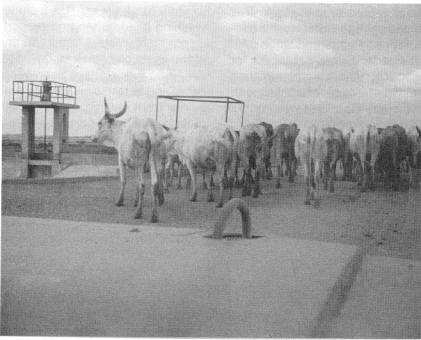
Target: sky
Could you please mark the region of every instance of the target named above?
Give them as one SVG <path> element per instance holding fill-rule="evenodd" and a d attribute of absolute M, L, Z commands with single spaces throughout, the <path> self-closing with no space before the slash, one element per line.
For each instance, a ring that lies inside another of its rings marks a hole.
<path fill-rule="evenodd" d="M 107 98 L 111 111 L 119 111 L 127 100 L 128 110 L 122 119 L 133 117 L 155 117 L 157 95 L 187 95 L 230 96 L 245 102 L 245 123 L 269 122 L 274 125 L 295 122 L 299 125 L 316 124 L 343 128 L 371 123 L 381 126 L 397 123 L 406 127 L 415 124 L 421 125 L 421 4 L 400 5 L 253 3 L 183 3 L 131 2 L 3 1 L 2 133 L 21 133 L 20 107 L 10 106 L 13 80 L 47 79 L 76 85 L 79 110 L 70 110 L 70 136 L 92 136 L 104 111 L 103 97 Z M 193 124 L 209 125 L 225 121 L 225 104 L 200 104 L 181 102 L 179 109 L 179 128 L 187 128 Z M 175 102 L 160 101 L 160 122 L 174 127 Z M 231 105 L 228 122 L 238 129 L 241 121 L 241 106 Z M 41 109 L 36 116 L 36 135 L 43 134 L 44 113 Z M 47 112 L 47 134 L 52 132 L 52 112 Z"/>

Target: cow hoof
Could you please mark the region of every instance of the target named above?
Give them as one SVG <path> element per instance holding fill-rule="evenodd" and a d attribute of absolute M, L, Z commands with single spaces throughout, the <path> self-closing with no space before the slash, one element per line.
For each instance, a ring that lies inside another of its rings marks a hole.
<path fill-rule="evenodd" d="M 181 185 L 179 185 L 175 188 L 178 190 L 179 190 L 183 189 Z"/>
<path fill-rule="evenodd" d="M 310 205 L 311 203 L 309 199 L 308 199 L 304 201 L 305 206 L 306 205 Z"/>
<path fill-rule="evenodd" d="M 164 191 L 165 193 L 169 193 L 170 192 L 169 188 L 165 188 Z"/>
<path fill-rule="evenodd" d="M 158 202 L 159 206 L 162 206 L 164 204 L 165 200 L 164 196 L 165 195 L 161 194 L 159 195 L 158 196 Z"/>
<path fill-rule="evenodd" d="M 152 215 L 151 218 L 150 222 L 153 223 L 158 223 L 159 221 L 158 216 L 156 215 Z"/>
<path fill-rule="evenodd" d="M 142 211 L 137 211 L 134 216 L 134 219 L 138 219 L 142 218 Z"/>
<path fill-rule="evenodd" d="M 135 201 L 134 203 L 134 207 L 137 207 L 138 203 L 138 201 Z"/>
<path fill-rule="evenodd" d="M 120 200 L 116 202 L 115 205 L 118 206 L 123 206 L 124 204 L 123 205 L 123 200 Z"/>
<path fill-rule="evenodd" d="M 191 196 L 190 201 L 192 202 L 196 202 L 197 200 L 197 193 L 195 193 Z"/>
<path fill-rule="evenodd" d="M 314 200 L 314 206 L 315 208 L 319 208 L 320 206 L 320 201 L 321 200 L 318 199 Z"/>
<path fill-rule="evenodd" d="M 281 187 L 281 186 L 280 182 L 277 182 L 275 186 L 276 189 L 280 189 Z"/>
<path fill-rule="evenodd" d="M 223 203 L 219 202 L 216 206 L 218 208 L 222 208 L 223 207 Z"/>
<path fill-rule="evenodd" d="M 334 193 L 334 188 L 329 188 L 329 193 Z"/>
<path fill-rule="evenodd" d="M 212 196 L 208 196 L 208 197 L 207 201 L 210 202 L 214 202 L 214 197 Z"/>
<path fill-rule="evenodd" d="M 294 183 L 294 179 L 292 178 L 290 178 L 288 179 L 289 183 Z"/>
<path fill-rule="evenodd" d="M 257 190 L 255 190 L 252 195 L 253 198 L 258 198 L 259 194 L 259 191 Z"/>

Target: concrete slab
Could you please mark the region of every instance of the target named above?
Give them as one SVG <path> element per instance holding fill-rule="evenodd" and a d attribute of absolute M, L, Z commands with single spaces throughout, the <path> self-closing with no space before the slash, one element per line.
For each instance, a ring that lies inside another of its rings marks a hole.
<path fill-rule="evenodd" d="M 118 176 L 117 168 L 119 167 L 115 166 L 93 165 L 70 165 L 70 166 L 58 173 L 54 178 L 72 178 L 76 177 L 95 176 Z"/>
<path fill-rule="evenodd" d="M 421 262 L 387 257 L 369 256 L 364 259 L 361 270 L 357 277 L 342 311 L 334 322 L 329 336 L 337 338 L 421 338 Z"/>
<path fill-rule="evenodd" d="M 220 241 L 203 237 L 210 231 L 142 226 L 137 227 L 139 232 L 130 232 L 135 226 L 131 225 L 94 223 L 2 216 L 2 335 L 102 336 L 125 337 L 308 337 L 314 327 L 314 323 L 330 291 L 345 265 L 355 253 L 356 247 L 339 244 L 281 238 L 270 235 L 256 239 Z"/>

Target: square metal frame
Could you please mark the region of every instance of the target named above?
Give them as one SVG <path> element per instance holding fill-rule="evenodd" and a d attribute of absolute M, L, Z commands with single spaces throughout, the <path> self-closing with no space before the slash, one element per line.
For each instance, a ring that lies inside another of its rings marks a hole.
<path fill-rule="evenodd" d="M 242 101 L 232 97 L 226 96 L 190 96 L 168 95 L 158 95 L 156 101 L 156 119 L 158 122 L 159 104 L 159 99 L 166 99 L 173 100 L 177 102 L 176 108 L 176 112 L 175 127 L 177 130 L 178 125 L 179 101 L 197 102 L 220 103 L 226 104 L 226 109 L 225 122 L 228 123 L 229 107 L 230 104 L 242 104 L 242 110 L 241 127 L 243 126 L 244 118 L 244 113 L 245 103 Z"/>

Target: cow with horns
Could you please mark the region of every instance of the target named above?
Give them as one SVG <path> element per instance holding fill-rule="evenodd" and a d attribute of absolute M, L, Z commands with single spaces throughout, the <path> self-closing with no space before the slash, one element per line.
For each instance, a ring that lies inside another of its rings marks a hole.
<path fill-rule="evenodd" d="M 158 123 L 152 119 L 148 118 L 144 119 L 132 119 L 126 122 L 117 119 L 125 113 L 127 108 L 126 101 L 122 110 L 116 114 L 111 114 L 106 100 L 104 97 L 105 113 L 98 123 L 98 130 L 92 141 L 116 148 L 118 152 L 118 160 L 121 184 L 119 197 L 116 203 L 117 207 L 123 205 L 126 180 L 126 167 L 132 168 L 138 171 L 138 184 L 135 203 L 137 209 L 134 218 L 141 218 L 145 188 L 145 184 L 144 171 L 147 164 L 149 164 L 151 180 L 152 201 L 153 205 L 152 209 L 151 222 L 158 222 L 158 205 L 164 204 L 164 197 L 162 187 L 160 183 L 159 169 L 161 161 L 161 151 L 163 139 L 165 138 L 165 129 Z"/>

